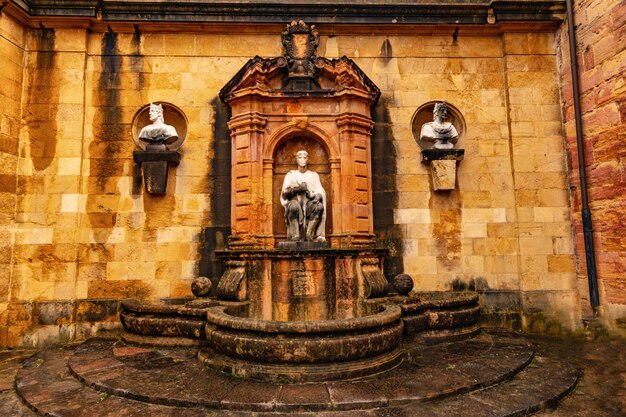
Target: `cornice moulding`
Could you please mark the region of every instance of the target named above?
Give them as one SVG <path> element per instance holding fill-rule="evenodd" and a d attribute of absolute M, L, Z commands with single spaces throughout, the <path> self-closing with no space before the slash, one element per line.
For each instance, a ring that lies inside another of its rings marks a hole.
<path fill-rule="evenodd" d="M 39 23 L 46 20 L 57 21 L 64 18 L 80 18 L 107 23 L 117 22 L 184 23 L 225 24 L 247 23 L 268 24 L 285 23 L 297 18 L 319 24 L 346 25 L 385 25 L 394 26 L 440 24 L 463 25 L 485 25 L 510 22 L 561 22 L 565 12 L 565 0 L 458 0 L 454 1 L 412 0 L 384 0 L 355 2 L 351 0 L 319 1 L 312 0 L 304 1 L 292 0 L 288 2 L 271 0 L 251 1 L 180 0 L 176 1 L 131 0 L 0 0 L 0 4 L 6 5 Z"/>

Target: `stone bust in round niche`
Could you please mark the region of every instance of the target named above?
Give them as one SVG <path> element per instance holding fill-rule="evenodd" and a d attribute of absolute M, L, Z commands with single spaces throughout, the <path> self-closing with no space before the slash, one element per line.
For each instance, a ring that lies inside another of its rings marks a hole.
<path fill-rule="evenodd" d="M 165 150 L 174 151 L 178 150 L 185 140 L 187 133 L 187 120 L 183 112 L 177 107 L 169 103 L 161 102 L 155 102 L 145 106 L 137 112 L 133 120 L 132 127 L 133 140 L 139 149 L 144 150 L 148 149 L 157 150 Z"/>
<path fill-rule="evenodd" d="M 465 122 L 459 110 L 447 102 L 441 101 L 433 101 L 424 104 L 417 109 L 412 118 L 412 130 L 414 138 L 421 149 L 452 149 L 457 142 L 463 138 L 466 129 Z"/>

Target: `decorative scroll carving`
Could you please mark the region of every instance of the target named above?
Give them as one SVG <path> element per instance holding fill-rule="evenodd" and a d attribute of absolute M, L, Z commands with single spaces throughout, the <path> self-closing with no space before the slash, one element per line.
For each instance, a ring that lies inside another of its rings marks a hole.
<path fill-rule="evenodd" d="M 374 298 L 381 297 L 387 294 L 388 288 L 388 283 L 380 267 L 380 262 L 378 258 L 365 258 L 361 260 L 361 270 L 364 280 L 365 292 L 364 296 L 367 298 Z"/>
<path fill-rule="evenodd" d="M 245 261 L 236 261 L 232 260 L 226 262 L 226 269 L 218 283 L 217 292 L 218 297 L 223 300 L 234 301 L 243 301 L 247 298 L 246 281 L 246 274 Z"/>

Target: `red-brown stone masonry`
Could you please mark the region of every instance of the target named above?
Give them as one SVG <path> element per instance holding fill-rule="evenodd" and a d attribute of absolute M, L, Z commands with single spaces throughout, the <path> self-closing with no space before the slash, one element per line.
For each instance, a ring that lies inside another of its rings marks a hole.
<path fill-rule="evenodd" d="M 626 304 L 626 3 L 622 0 L 583 0 L 575 2 L 575 16 L 581 101 L 586 168 L 590 207 L 592 211 L 597 268 L 601 291 L 601 304 Z M 562 95 L 566 127 L 572 189 L 572 201 L 577 239 L 578 269 L 581 278 L 587 276 L 582 235 L 579 169 L 574 124 L 573 99 L 567 28 L 564 24 L 561 29 Z M 581 288 L 584 300 L 588 297 L 585 288 Z"/>

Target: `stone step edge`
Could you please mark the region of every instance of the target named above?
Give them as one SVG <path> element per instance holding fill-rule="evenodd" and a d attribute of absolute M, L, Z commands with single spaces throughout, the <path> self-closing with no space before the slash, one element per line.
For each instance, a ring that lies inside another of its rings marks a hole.
<path fill-rule="evenodd" d="M 532 394 L 528 406 L 510 410 L 503 409 L 501 414 L 497 417 L 519 417 L 531 414 L 546 408 L 557 404 L 576 387 L 581 375 L 581 370 L 567 370 L 568 377 L 574 377 L 564 388 L 557 385 L 551 385 L 556 393 L 552 393 L 547 398 L 536 392 Z M 507 384 L 500 384 L 485 389 L 465 394 L 465 396 L 482 403 L 487 407 L 497 408 L 492 401 L 481 399 L 480 396 L 485 393 L 495 390 L 507 390 Z M 40 415 L 50 415 L 46 412 L 45 407 L 36 407 L 30 404 L 21 394 L 17 388 L 16 393 L 29 408 Z M 88 395 L 98 395 L 76 380 L 76 384 L 84 387 L 84 393 Z M 453 401 L 460 398 L 456 397 L 443 399 L 440 402 Z M 236 410 L 237 415 L 246 415 L 246 410 Z M 527 372 L 541 372 L 541 370 L 528 368 Z M 548 361 L 558 362 L 558 358 L 548 357 Z M 132 399 L 120 398 L 121 401 L 136 402 Z M 436 405 L 437 401 L 427 402 L 431 407 Z M 389 406 L 395 406 L 398 404 L 390 404 Z M 551 367 L 544 363 L 543 366 Z M 376 409 L 382 409 L 379 405 Z M 276 415 L 284 416 L 285 414 L 279 414 Z M 164 405 L 153 405 L 159 407 Z M 341 410 L 331 410 L 340 412 Z M 46 366 L 48 361 L 43 365 Z M 170 406 L 170 409 L 175 408 Z M 541 367 L 540 364 L 537 368 Z"/>
<path fill-rule="evenodd" d="M 19 375 L 16 375 L 16 380 L 14 386 L 14 393 L 21 403 L 35 414 L 35 416 L 50 417 L 65 417 L 67 409 L 60 412 L 47 410 L 46 409 L 52 401 L 48 400 L 38 403 L 31 403 L 20 387 L 17 379 Z M 142 404 L 142 402 L 122 397 L 117 397 L 118 401 L 124 402 L 128 402 L 132 407 L 130 416 L 145 416 L 143 412 L 147 406 L 155 408 L 158 416 L 165 415 L 176 415 L 173 411 L 178 407 L 169 407 L 164 405 L 152 404 Z M 99 397 L 100 393 L 74 379 L 71 375 L 67 375 L 73 378 L 69 379 L 80 392 L 74 398 L 82 399 L 82 396 L 94 396 Z M 41 367 L 43 372 L 51 373 L 51 369 L 46 369 L 53 361 L 46 355 L 53 354 L 61 354 L 65 352 L 48 351 L 45 355 L 43 351 L 38 351 L 33 357 L 40 355 L 43 360 Z M 81 416 L 84 415 L 92 416 L 87 409 L 81 408 Z M 69 355 L 65 358 L 66 364 L 61 366 L 67 367 Z M 75 417 L 75 410 L 70 410 L 70 415 Z M 59 372 L 52 370 L 56 374 Z M 63 383 L 63 378 L 59 381 Z M 87 401 L 91 400 L 87 397 Z"/>
<path fill-rule="evenodd" d="M 560 391 L 557 395 L 541 400 L 536 404 L 531 405 L 527 408 L 513 411 L 511 413 L 498 417 L 522 417 L 550 408 L 555 408 L 563 398 L 570 394 L 577 386 L 581 379 L 582 371 L 576 369 L 576 374 L 574 379 L 564 390 Z M 492 391 L 498 389 L 506 389 L 506 384 L 499 384 L 494 386 L 489 387 L 464 395 L 472 395 L 472 398 L 487 405 L 493 406 L 489 402 L 481 401 L 480 396 L 482 392 Z"/>
<path fill-rule="evenodd" d="M 220 401 L 215 403 L 160 397 L 155 398 L 131 392 L 125 389 L 113 388 L 97 382 L 90 382 L 72 369 L 68 360 L 67 366 L 71 375 L 84 385 L 98 392 L 104 392 L 111 395 L 150 404 L 188 408 L 201 408 L 209 410 L 247 411 L 252 412 L 268 412 L 267 403 L 252 403 L 248 404 L 225 402 Z M 493 378 L 470 385 L 439 393 L 429 397 L 416 397 L 397 400 L 386 399 L 384 403 L 388 406 L 391 401 L 395 405 L 424 402 L 429 402 L 441 400 L 451 397 L 462 395 L 502 384 L 513 379 L 530 364 L 532 363 L 535 356 L 535 349 L 533 345 L 532 351 L 528 358 L 518 366 Z M 332 411 L 365 410 L 380 407 L 381 401 L 363 402 L 355 403 L 353 408 L 343 404 L 333 403 L 331 399 L 328 403 L 319 404 L 318 411 Z M 273 405 L 269 412 L 285 411 L 284 406 Z M 298 406 L 293 406 L 295 411 Z M 323 381 L 316 384 L 323 384 Z"/>
<path fill-rule="evenodd" d="M 420 402 L 424 403 L 442 401 L 452 397 L 465 395 L 499 386 L 513 380 L 533 362 L 536 352 L 534 346 L 531 355 L 522 363 L 517 367 L 505 372 L 494 378 L 456 389 L 446 392 L 442 392 L 433 396 L 424 398 L 409 398 L 398 400 L 393 400 L 393 405 L 400 405 Z"/>

